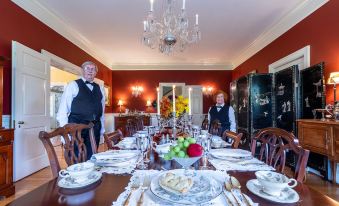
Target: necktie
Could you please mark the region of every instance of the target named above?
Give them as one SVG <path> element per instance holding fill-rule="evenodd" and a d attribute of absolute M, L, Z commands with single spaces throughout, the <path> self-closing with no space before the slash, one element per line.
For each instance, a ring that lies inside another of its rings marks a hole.
<path fill-rule="evenodd" d="M 90 85 L 94 86 L 94 82 L 85 81 L 85 84 L 92 84 Z"/>

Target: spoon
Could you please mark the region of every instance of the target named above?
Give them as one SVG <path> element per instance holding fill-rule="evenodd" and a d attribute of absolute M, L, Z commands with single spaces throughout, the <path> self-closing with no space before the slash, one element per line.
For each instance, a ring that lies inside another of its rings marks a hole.
<path fill-rule="evenodd" d="M 238 190 L 240 195 L 241 195 L 243 200 L 245 200 L 245 204 L 251 206 L 254 204 L 251 204 L 251 200 L 250 202 L 245 195 L 241 192 L 241 186 L 240 182 L 235 178 L 236 177 L 230 176 L 230 182 L 229 180 L 231 187 L 231 188 L 236 189 Z"/>

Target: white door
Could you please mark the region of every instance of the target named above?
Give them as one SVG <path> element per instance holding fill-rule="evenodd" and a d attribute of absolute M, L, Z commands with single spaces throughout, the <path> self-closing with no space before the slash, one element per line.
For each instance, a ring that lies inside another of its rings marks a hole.
<path fill-rule="evenodd" d="M 50 127 L 49 107 L 50 103 L 50 62 L 49 58 L 17 42 L 13 41 L 12 44 L 12 114 L 15 131 L 14 144 L 14 181 L 21 179 L 49 165 L 48 157 L 43 145 L 38 137 L 40 131 L 48 131 Z"/>
<path fill-rule="evenodd" d="M 188 88 L 192 88 L 191 95 L 192 114 L 192 122 L 194 125 L 198 125 L 201 126 L 203 119 L 203 99 L 202 86 L 196 85 L 186 85 L 185 88 L 184 96 L 187 97 L 188 97 Z"/>

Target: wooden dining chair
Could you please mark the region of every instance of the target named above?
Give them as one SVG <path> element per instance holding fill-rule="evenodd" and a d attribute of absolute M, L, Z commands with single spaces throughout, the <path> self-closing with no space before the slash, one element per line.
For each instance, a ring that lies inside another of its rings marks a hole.
<path fill-rule="evenodd" d="M 219 120 L 214 120 L 211 124 L 210 128 L 209 129 L 209 133 L 213 135 L 221 136 L 222 134 L 221 135 L 222 129 L 221 124 Z"/>
<path fill-rule="evenodd" d="M 105 133 L 104 136 L 105 142 L 107 146 L 108 149 L 110 150 L 115 149 L 114 146 L 116 144 L 123 139 L 123 135 L 121 131 L 121 130 L 117 129 L 119 130 L 113 131 L 115 132 Z"/>
<path fill-rule="evenodd" d="M 94 155 L 97 151 L 97 146 L 95 141 L 93 127 L 94 126 L 91 122 L 89 125 L 81 124 L 70 123 L 65 125 L 64 127 L 60 127 L 49 133 L 42 130 L 39 134 L 39 138 L 42 142 L 47 152 L 52 172 L 54 178 L 57 177 L 60 170 L 60 165 L 54 148 L 51 142 L 51 138 L 58 136 L 62 136 L 64 140 L 63 149 L 64 147 L 64 157 L 66 162 L 68 166 L 79 163 L 87 161 L 87 153 L 86 146 L 82 137 L 81 136 L 81 132 L 87 129 L 89 130 L 89 134 L 91 146 Z M 74 152 L 76 146 L 78 150 L 78 155 Z"/>
<path fill-rule="evenodd" d="M 276 128 L 264 128 L 259 131 L 252 139 L 251 148 L 252 155 L 256 155 L 257 146 L 259 150 L 258 156 L 257 154 L 259 160 L 265 161 L 265 163 L 275 168 L 279 172 L 284 173 L 285 166 L 286 160 L 286 152 L 289 151 L 293 152 L 296 157 L 296 165 L 294 174 L 294 178 L 299 182 L 303 182 L 306 175 L 306 168 L 309 155 L 310 151 L 302 148 L 298 143 L 294 135 L 282 129 Z"/>
<path fill-rule="evenodd" d="M 208 122 L 208 118 L 207 114 L 204 118 L 203 122 L 202 123 L 201 129 L 204 130 L 208 130 L 209 125 Z"/>
<path fill-rule="evenodd" d="M 125 133 L 126 131 L 126 136 L 131 136 L 135 134 L 137 130 L 135 122 L 134 123 L 133 119 L 128 119 L 126 122 L 126 126 L 125 127 L 126 129 Z"/>
<path fill-rule="evenodd" d="M 139 116 L 141 117 L 136 117 L 135 121 L 136 127 L 137 132 L 139 130 L 143 130 L 144 126 L 143 120 L 143 116 Z"/>
<path fill-rule="evenodd" d="M 243 135 L 243 133 L 237 133 L 230 131 L 225 131 L 223 134 L 222 138 L 225 139 L 229 138 L 232 139 L 232 143 L 231 147 L 235 149 L 237 149 L 240 143 L 241 139 Z"/>

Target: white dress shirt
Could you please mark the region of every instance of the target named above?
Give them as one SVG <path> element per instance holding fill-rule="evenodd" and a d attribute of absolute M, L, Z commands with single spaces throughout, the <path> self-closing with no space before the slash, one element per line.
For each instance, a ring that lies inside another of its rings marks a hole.
<path fill-rule="evenodd" d="M 68 117 L 71 111 L 71 107 L 73 99 L 77 96 L 79 92 L 79 88 L 76 82 L 75 81 L 71 81 L 66 87 L 64 92 L 61 98 L 60 104 L 56 119 L 57 119 L 61 127 L 67 124 L 68 122 Z M 105 131 L 104 124 L 104 120 L 105 100 L 105 92 L 103 87 L 99 85 L 103 97 L 101 101 L 103 110 L 102 115 L 100 119 L 101 123 L 101 129 L 100 134 L 103 135 Z M 93 85 L 89 84 L 85 84 L 92 92 L 93 88 Z M 86 80 L 82 77 L 81 79 L 85 82 Z"/>
<path fill-rule="evenodd" d="M 229 115 L 230 127 L 230 131 L 235 132 L 236 132 L 236 127 L 235 114 L 234 114 L 235 112 L 232 106 L 229 106 Z M 210 106 L 208 113 L 208 121 L 210 124 L 210 112 L 211 108 Z M 222 104 L 220 105 L 216 104 L 216 106 L 220 106 L 222 107 L 226 104 Z M 221 109 L 222 108 L 217 108 L 218 113 Z"/>

